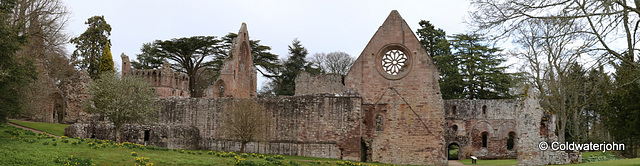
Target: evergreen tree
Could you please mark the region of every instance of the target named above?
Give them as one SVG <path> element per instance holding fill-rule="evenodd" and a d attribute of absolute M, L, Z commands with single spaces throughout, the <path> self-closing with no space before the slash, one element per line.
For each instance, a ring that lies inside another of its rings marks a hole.
<path fill-rule="evenodd" d="M 608 95 L 607 93 L 608 103 L 608 109 L 603 109 L 600 115 L 602 115 L 601 119 L 616 142 L 622 142 L 626 144 L 625 155 L 631 157 L 638 157 L 638 147 L 640 144 L 640 120 L 640 101 L 640 82 L 640 73 L 637 68 L 638 65 L 636 61 L 635 64 L 628 64 L 620 61 L 620 65 L 613 65 L 616 68 L 614 87 Z"/>
<path fill-rule="evenodd" d="M 109 41 L 106 45 L 100 60 L 100 62 L 98 70 L 98 74 L 101 74 L 107 72 L 114 72 L 114 61 L 113 63 L 112 55 L 110 49 L 110 45 Z"/>
<path fill-rule="evenodd" d="M 305 60 L 308 53 L 307 49 L 303 47 L 298 39 L 294 39 L 289 47 L 289 53 L 290 57 L 283 63 L 283 67 L 279 71 L 279 76 L 274 78 L 272 81 L 274 81 L 275 85 L 273 88 L 276 95 L 286 95 L 290 96 L 295 94 L 295 79 L 298 74 L 302 71 L 308 72 L 312 75 L 322 74 L 320 68 L 314 68 L 313 65 Z"/>
<path fill-rule="evenodd" d="M 463 98 L 463 94 L 464 90 L 462 78 L 458 70 L 459 62 L 458 58 L 451 54 L 450 42 L 446 38 L 446 34 L 444 30 L 437 28 L 428 21 L 422 20 L 419 23 L 421 28 L 417 30 L 417 34 L 420 41 L 423 46 L 434 61 L 435 65 L 438 67 L 440 75 L 439 80 L 439 84 L 443 99 L 458 99 Z"/>
<path fill-rule="evenodd" d="M 31 82 L 37 78 L 37 74 L 35 71 L 35 66 L 28 60 L 23 58 L 19 58 L 15 55 L 16 51 L 20 50 L 20 46 L 26 42 L 25 36 L 18 35 L 22 26 L 11 25 L 9 21 L 8 21 L 16 4 L 16 0 L 2 0 L 0 3 L 0 124 L 6 123 L 7 117 L 14 116 L 20 113 L 22 109 L 21 108 L 19 88 Z"/>
<path fill-rule="evenodd" d="M 81 69 L 86 69 L 90 77 L 94 79 L 98 76 L 99 67 L 101 56 L 103 53 L 104 48 L 110 40 L 107 38 L 110 36 L 111 26 L 105 21 L 104 16 L 95 16 L 88 19 L 85 23 L 89 26 L 86 31 L 79 36 L 70 40 L 71 43 L 75 44 L 76 49 L 72 55 L 72 59 L 77 66 Z"/>
<path fill-rule="evenodd" d="M 498 52 L 502 50 L 498 48 L 489 46 L 483 43 L 485 39 L 480 36 L 475 34 L 457 34 L 452 36 L 452 40 L 450 41 L 455 52 L 453 53 L 456 61 L 449 63 L 457 64 L 458 72 L 462 78 L 460 84 L 463 89 L 463 91 L 460 97 L 466 99 L 497 99 L 512 98 L 512 96 L 508 93 L 511 86 L 511 75 L 503 71 L 508 67 L 500 67 L 499 65 L 505 61 Z"/>
<path fill-rule="evenodd" d="M 260 72 L 263 76 L 268 77 L 274 77 L 276 76 L 274 72 L 278 70 L 281 66 L 278 62 L 278 55 L 274 54 L 270 52 L 271 48 L 270 46 L 261 45 L 259 40 L 250 40 L 250 45 L 253 62 L 254 66 L 256 66 L 258 72 Z M 222 38 L 223 42 L 222 47 L 224 51 L 222 55 L 214 58 L 214 68 L 217 72 L 221 68 L 225 59 L 230 56 L 231 52 L 231 48 L 233 40 L 238 36 L 236 33 L 230 33 L 223 37 Z"/>
<path fill-rule="evenodd" d="M 144 43 L 141 49 L 140 49 L 142 53 L 137 55 L 137 62 L 132 60 L 131 64 L 133 68 L 140 69 L 154 69 L 158 68 L 162 66 L 166 58 L 162 56 L 159 55 L 157 51 L 158 51 L 157 45 L 156 45 L 152 43 Z"/>

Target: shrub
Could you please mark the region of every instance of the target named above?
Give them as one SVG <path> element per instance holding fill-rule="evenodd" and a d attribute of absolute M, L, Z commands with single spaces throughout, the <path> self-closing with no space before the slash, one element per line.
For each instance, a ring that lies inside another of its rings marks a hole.
<path fill-rule="evenodd" d="M 135 152 L 131 152 L 132 157 L 133 156 L 137 156 L 137 153 Z"/>
<path fill-rule="evenodd" d="M 472 150 L 471 146 L 467 146 L 461 149 L 463 150 L 462 156 L 459 152 L 458 150 L 458 157 L 463 156 L 465 158 L 470 158 L 471 155 L 473 155 L 473 148 Z"/>

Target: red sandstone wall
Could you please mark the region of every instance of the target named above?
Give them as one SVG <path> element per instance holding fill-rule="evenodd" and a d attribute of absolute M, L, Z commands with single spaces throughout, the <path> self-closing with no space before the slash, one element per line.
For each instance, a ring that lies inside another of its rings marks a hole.
<path fill-rule="evenodd" d="M 370 133 L 372 160 L 387 163 L 428 165 L 446 165 L 444 130 L 444 114 L 438 81 L 438 71 L 432 60 L 421 45 L 408 25 L 401 17 L 397 11 L 393 11 L 378 30 L 356 61 L 345 79 L 345 88 L 354 90 L 361 94 L 363 99 L 363 104 L 384 105 L 383 110 L 374 110 L 366 113 L 382 113 L 384 128 L 382 132 Z M 393 49 L 402 50 L 408 57 L 406 64 L 398 75 L 388 75 L 382 68 L 382 55 Z"/>

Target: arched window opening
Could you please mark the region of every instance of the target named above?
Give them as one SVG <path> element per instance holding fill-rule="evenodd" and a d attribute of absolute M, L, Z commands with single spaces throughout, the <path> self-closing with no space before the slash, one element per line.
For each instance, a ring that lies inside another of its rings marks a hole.
<path fill-rule="evenodd" d="M 457 125 L 453 125 L 452 128 L 455 134 L 456 132 L 457 134 L 458 128 L 458 126 Z"/>
<path fill-rule="evenodd" d="M 488 133 L 486 132 L 484 132 L 480 135 L 482 135 L 482 147 L 485 148 L 487 147 L 487 141 Z"/>
<path fill-rule="evenodd" d="M 214 84 L 213 95 L 212 97 L 216 98 L 225 97 L 225 82 L 221 80 L 219 80 Z"/>
<path fill-rule="evenodd" d="M 220 85 L 219 88 L 219 95 L 218 93 L 219 97 L 224 97 L 224 85 Z"/>
<path fill-rule="evenodd" d="M 515 143 L 515 133 L 513 132 L 509 132 L 508 136 L 507 145 L 507 150 L 513 150 Z"/>
<path fill-rule="evenodd" d="M 376 131 L 383 131 L 383 117 L 381 115 L 377 115 L 376 118 Z"/>
<path fill-rule="evenodd" d="M 547 135 L 547 131 L 546 122 L 547 121 L 543 120 L 540 122 L 540 133 L 538 134 L 543 135 Z"/>
<path fill-rule="evenodd" d="M 487 106 L 485 105 L 483 105 L 482 110 L 483 117 L 486 118 L 487 110 Z"/>
<path fill-rule="evenodd" d="M 456 106 L 452 106 L 451 111 L 451 115 L 452 113 L 455 117 L 456 114 L 456 110 L 457 112 L 456 108 L 457 110 Z"/>

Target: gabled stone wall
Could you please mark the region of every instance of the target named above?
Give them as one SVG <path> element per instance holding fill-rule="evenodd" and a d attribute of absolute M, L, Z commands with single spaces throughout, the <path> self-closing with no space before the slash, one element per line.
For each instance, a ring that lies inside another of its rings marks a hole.
<path fill-rule="evenodd" d="M 380 131 L 371 132 L 362 140 L 361 147 L 364 154 L 371 154 L 370 158 L 363 157 L 361 160 L 400 164 L 431 165 L 446 165 L 444 130 L 445 120 L 438 80 L 438 71 L 432 60 L 410 28 L 397 11 L 393 10 L 373 36 L 353 65 L 345 78 L 345 88 L 361 94 L 363 104 L 369 106 L 365 113 L 368 120 L 366 124 L 371 125 L 371 117 L 381 116 L 380 121 L 383 124 Z"/>

